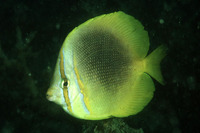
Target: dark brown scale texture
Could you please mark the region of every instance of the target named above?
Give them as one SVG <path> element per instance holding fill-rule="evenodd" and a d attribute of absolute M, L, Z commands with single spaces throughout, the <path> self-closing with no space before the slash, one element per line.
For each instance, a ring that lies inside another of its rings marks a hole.
<path fill-rule="evenodd" d="M 85 32 L 79 36 L 81 37 L 76 40 L 77 43 L 74 46 L 75 57 L 77 61 L 77 65 L 79 69 L 80 73 L 80 76 L 84 75 L 89 81 L 96 82 L 100 83 L 100 85 L 104 86 L 106 90 L 111 90 L 112 92 L 112 88 L 116 88 L 117 87 L 122 83 L 127 80 L 128 70 L 129 69 L 127 69 L 131 62 L 126 50 L 121 43 L 122 43 L 116 36 L 112 34 L 107 31 L 104 31 L 101 29 L 97 30 L 91 30 L 87 33 Z"/>

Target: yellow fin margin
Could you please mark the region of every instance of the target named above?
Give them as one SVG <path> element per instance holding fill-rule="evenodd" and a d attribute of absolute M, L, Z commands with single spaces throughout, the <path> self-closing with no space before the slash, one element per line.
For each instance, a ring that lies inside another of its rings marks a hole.
<path fill-rule="evenodd" d="M 125 117 L 131 115 L 137 114 L 139 112 L 149 103 L 153 96 L 154 92 L 155 89 L 154 84 L 151 78 L 148 74 L 144 73 L 140 75 L 138 75 L 138 77 L 133 84 L 130 83 L 129 86 L 125 86 L 130 88 L 130 92 L 126 95 L 125 100 L 123 100 L 123 103 L 119 103 L 119 108 L 114 114 L 114 116 L 119 117 Z"/>
<path fill-rule="evenodd" d="M 109 31 L 111 33 L 117 38 L 121 41 L 121 43 L 135 58 L 143 58 L 146 56 L 149 49 L 149 39 L 147 31 L 144 30 L 144 28 L 140 22 L 133 17 L 124 13 L 125 12 L 119 11 L 117 12 L 116 12 L 104 15 L 98 16 L 89 20 L 77 27 L 71 32 L 69 38 L 72 34 L 78 36 L 77 33 L 83 32 L 87 32 L 89 30 L 93 30 L 99 28 L 99 30 L 105 31 Z"/>

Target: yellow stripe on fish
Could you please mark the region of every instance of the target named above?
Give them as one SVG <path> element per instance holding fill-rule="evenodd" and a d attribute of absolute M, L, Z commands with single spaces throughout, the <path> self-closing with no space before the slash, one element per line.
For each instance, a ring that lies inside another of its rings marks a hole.
<path fill-rule="evenodd" d="M 89 108 L 88 99 L 88 98 L 85 93 L 84 86 L 82 82 L 79 74 L 76 66 L 77 66 L 76 60 L 74 58 L 75 67 L 74 65 L 74 70 L 77 78 L 78 84 L 80 88 L 80 92 L 83 96 L 83 102 L 85 109 L 87 113 L 87 114 L 91 113 L 91 109 Z"/>
<path fill-rule="evenodd" d="M 160 69 L 160 63 L 166 54 L 166 47 L 162 45 L 155 50 L 149 55 L 147 56 L 149 48 L 149 39 L 147 31 L 145 31 L 141 23 L 133 17 L 120 11 L 112 13 L 98 16 L 87 21 L 74 29 L 66 38 L 60 51 L 53 78 L 49 89 L 47 92 L 47 98 L 62 106 L 64 110 L 73 116 L 81 119 L 96 120 L 104 119 L 112 117 L 125 117 L 136 114 L 142 110 L 151 100 L 153 96 L 155 88 L 151 76 L 160 83 L 165 84 Z"/>
<path fill-rule="evenodd" d="M 70 113 L 72 113 L 72 109 L 69 97 L 68 90 L 68 84 L 69 84 L 68 81 L 68 80 L 65 74 L 65 68 L 64 64 L 65 66 L 64 61 L 65 60 L 63 56 L 64 52 L 63 54 L 63 50 L 61 50 L 60 53 L 60 68 L 61 78 L 63 79 L 63 83 L 62 81 L 63 85 L 62 89 L 63 87 L 63 92 L 66 104 L 67 104 L 67 108 Z M 66 84 L 67 82 L 67 85 L 64 84 Z"/>

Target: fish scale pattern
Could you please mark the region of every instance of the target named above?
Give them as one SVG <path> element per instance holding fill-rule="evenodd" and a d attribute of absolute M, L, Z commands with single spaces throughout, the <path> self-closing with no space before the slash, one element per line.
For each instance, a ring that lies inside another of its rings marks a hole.
<path fill-rule="evenodd" d="M 87 77 L 87 80 L 91 81 L 95 84 L 103 86 L 102 88 L 106 89 L 108 91 L 112 91 L 112 89 L 121 85 L 121 83 L 124 83 L 125 78 L 128 73 L 128 69 L 127 68 L 130 62 L 130 61 L 129 57 L 125 56 L 128 54 L 124 54 L 126 50 L 122 46 L 120 40 L 118 40 L 115 36 L 110 33 L 106 31 L 98 30 L 100 31 L 94 30 L 96 31 L 91 31 L 88 33 L 81 35 L 77 40 L 77 45 L 74 45 L 75 54 L 76 56 L 75 57 L 77 61 L 77 66 L 80 72 L 80 76 L 85 77 Z"/>

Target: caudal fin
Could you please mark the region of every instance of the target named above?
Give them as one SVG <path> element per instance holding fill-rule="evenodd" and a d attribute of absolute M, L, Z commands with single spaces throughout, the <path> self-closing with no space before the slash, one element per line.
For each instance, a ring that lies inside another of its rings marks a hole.
<path fill-rule="evenodd" d="M 160 64 L 160 63 L 162 60 L 166 55 L 167 47 L 163 45 L 160 46 L 151 53 L 145 58 L 145 72 L 147 73 L 156 80 L 163 85 L 165 84 L 165 82 L 161 73 Z"/>

